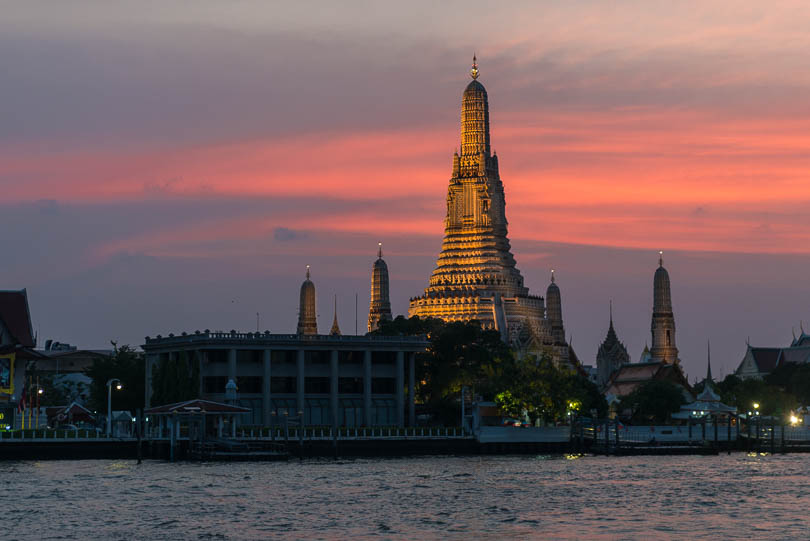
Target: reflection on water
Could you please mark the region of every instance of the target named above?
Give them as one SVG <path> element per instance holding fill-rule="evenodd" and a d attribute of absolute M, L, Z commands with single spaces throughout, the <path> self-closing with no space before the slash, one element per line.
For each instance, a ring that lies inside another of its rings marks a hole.
<path fill-rule="evenodd" d="M 0 462 L 5 536 L 12 539 L 252 539 L 278 538 L 335 539 L 349 538 L 418 539 L 584 538 L 593 539 L 718 539 L 807 538 L 808 480 L 810 457 L 798 454 L 770 456 L 738 454 L 709 457 L 544 457 L 440 457 L 270 463 L 210 464 L 119 461 Z"/>

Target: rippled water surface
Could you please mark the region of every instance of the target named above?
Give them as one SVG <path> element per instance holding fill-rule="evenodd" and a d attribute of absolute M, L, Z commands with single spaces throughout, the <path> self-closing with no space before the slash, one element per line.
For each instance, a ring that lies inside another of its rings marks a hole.
<path fill-rule="evenodd" d="M 810 539 L 810 455 L 753 456 L 734 454 L 711 457 L 586 457 L 574 459 L 551 457 L 433 457 L 275 463 L 184 463 L 113 461 L 0 462 L 3 537 L 14 539 L 327 539 L 364 538 L 397 539 L 582 539 L 729 539 Z"/>

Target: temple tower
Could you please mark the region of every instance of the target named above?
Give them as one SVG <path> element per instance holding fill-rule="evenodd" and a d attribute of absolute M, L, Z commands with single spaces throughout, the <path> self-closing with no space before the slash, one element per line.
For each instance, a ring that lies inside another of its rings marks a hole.
<path fill-rule="evenodd" d="M 378 329 L 381 321 L 392 319 L 389 295 L 389 276 L 386 262 L 382 258 L 382 243 L 378 244 L 378 259 L 373 263 L 371 286 L 371 296 L 368 320 L 368 333 Z"/>
<path fill-rule="evenodd" d="M 334 314 L 332 326 L 329 334 L 333 336 L 340 336 L 341 332 L 339 327 L 337 315 L 337 297 L 335 294 L 334 303 Z"/>
<path fill-rule="evenodd" d="M 565 335 L 562 316 L 561 299 L 560 289 L 555 282 L 554 269 L 551 272 L 551 282 L 547 288 L 546 301 L 547 319 L 551 327 L 552 337 L 555 345 L 560 345 L 565 343 Z"/>
<path fill-rule="evenodd" d="M 671 299 L 670 278 L 668 272 L 663 266 L 662 252 L 660 252 L 659 265 L 654 276 L 654 304 L 651 324 L 652 340 L 652 346 L 650 350 L 651 361 L 659 361 L 669 363 L 679 363 L 678 352 L 675 340 L 675 325 Z"/>
<path fill-rule="evenodd" d="M 556 305 L 548 314 L 554 316 L 557 327 L 556 336 L 551 320 L 546 318 L 545 298 L 530 295 L 512 254 L 507 234 L 504 187 L 499 175 L 498 156 L 491 152 L 488 93 L 480 81 L 477 62 L 474 56 L 471 74 L 472 80 L 464 90 L 461 102 L 461 138 L 460 153 L 453 154 L 451 178 L 448 185 L 446 201 L 445 235 L 435 268 L 423 294 L 410 300 L 409 316 L 440 318 L 448 322 L 478 320 L 484 328 L 498 330 L 505 341 L 521 352 L 551 352 L 559 362 L 562 356 L 554 343 L 565 344 L 558 288 Z"/>
<path fill-rule="evenodd" d="M 313 283 L 310 279 L 310 266 L 307 264 L 306 279 L 301 285 L 300 294 L 299 318 L 298 320 L 297 333 L 301 335 L 318 335 L 317 326 L 316 301 L 315 287 Z"/>
<path fill-rule="evenodd" d="M 630 364 L 630 357 L 624 344 L 619 340 L 614 328 L 612 316 L 612 300 L 610 306 L 610 317 L 609 328 L 605 339 L 598 349 L 596 360 L 597 368 L 597 383 L 601 390 L 605 388 L 612 374 L 624 364 Z"/>

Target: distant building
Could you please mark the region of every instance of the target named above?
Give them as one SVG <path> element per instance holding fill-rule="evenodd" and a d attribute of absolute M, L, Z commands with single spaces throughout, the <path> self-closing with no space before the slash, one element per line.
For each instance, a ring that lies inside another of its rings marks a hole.
<path fill-rule="evenodd" d="M 238 394 L 238 405 L 251 409 L 251 414 L 243 416 L 242 423 L 254 425 L 269 425 L 279 422 L 281 416 L 302 414 L 305 425 L 348 426 L 402 426 L 415 424 L 415 355 L 426 350 L 429 344 L 424 336 L 346 336 L 340 334 L 336 314 L 331 335 L 319 335 L 315 323 L 315 287 L 307 269 L 307 277 L 301 288 L 298 334 L 204 332 L 152 338 L 147 337 L 143 346 L 146 356 L 146 407 L 163 405 L 151 403 L 154 369 L 163 361 L 182 359 L 195 364 L 200 375 L 198 398 L 219 402 L 226 402 L 226 387 L 234 381 Z"/>
<path fill-rule="evenodd" d="M 755 347 L 748 344 L 743 358 L 735 373 L 738 377 L 745 379 L 755 378 L 762 379 L 783 363 L 789 362 L 798 364 L 810 362 L 810 334 L 806 334 L 802 327 L 800 337 L 794 337 L 789 347 Z"/>
<path fill-rule="evenodd" d="M 44 357 L 34 349 L 36 345 L 36 338 L 33 332 L 28 302 L 27 291 L 23 289 L 0 291 L 0 412 L 6 425 L 11 424 L 6 417 L 13 417 L 13 408 L 22 397 L 26 384 L 26 371 L 29 363 L 40 359 Z"/>
<path fill-rule="evenodd" d="M 654 273 L 654 302 L 651 323 L 652 340 L 653 344 L 652 348 L 645 347 L 639 363 L 623 363 L 617 370 L 612 363 L 617 358 L 629 356 L 623 346 L 618 341 L 618 337 L 612 337 L 609 328 L 608 336 L 600 349 L 603 358 L 601 375 L 613 369 L 612 373 L 604 386 L 606 396 L 609 402 L 615 402 L 620 397 L 628 395 L 645 382 L 653 380 L 667 380 L 681 387 L 686 400 L 691 402 L 694 398 L 691 393 L 691 388 L 681 368 L 675 341 L 675 323 L 673 315 L 669 274 L 663 266 L 662 252 L 659 258 L 659 266 Z"/>
<path fill-rule="evenodd" d="M 695 402 L 690 402 L 682 406 L 679 412 L 672 415 L 673 418 L 682 419 L 697 418 L 711 416 L 723 416 L 730 417 L 737 413 L 737 407 L 729 406 L 721 402 L 720 396 L 715 392 L 711 370 L 710 355 L 709 349 L 707 364 L 707 375 L 703 383 L 703 389 L 696 398 Z"/>
<path fill-rule="evenodd" d="M 596 358 L 596 374 L 595 381 L 600 388 L 604 390 L 613 374 L 624 365 L 630 363 L 630 357 L 624 344 L 620 341 L 614 328 L 612 313 L 612 302 L 610 312 L 609 328 L 605 339 L 599 348 Z"/>

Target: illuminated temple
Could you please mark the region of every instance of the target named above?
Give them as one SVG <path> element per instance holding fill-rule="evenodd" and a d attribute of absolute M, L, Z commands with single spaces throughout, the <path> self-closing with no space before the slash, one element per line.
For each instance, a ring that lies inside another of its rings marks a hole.
<path fill-rule="evenodd" d="M 521 353 L 549 352 L 559 364 L 569 365 L 569 348 L 565 340 L 562 316 L 560 291 L 552 276 L 547 294 L 548 306 L 543 297 L 530 294 L 511 252 L 508 238 L 503 184 L 499 176 L 497 154 L 491 154 L 487 89 L 478 81 L 479 71 L 474 57 L 471 73 L 473 79 L 463 92 L 461 118 L 461 153 L 454 153 L 452 174 L 448 188 L 444 239 L 435 270 L 423 295 L 410 299 L 409 316 L 441 318 L 446 321 L 479 320 L 484 328 L 499 330 L 503 339 Z"/>

